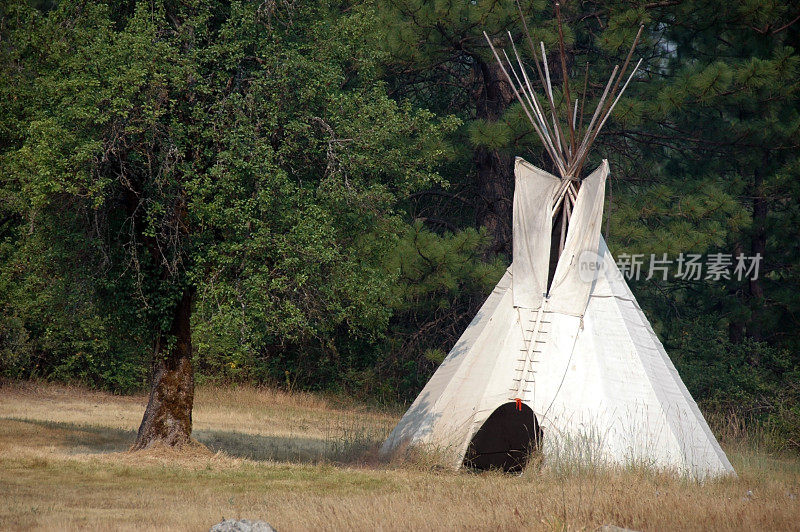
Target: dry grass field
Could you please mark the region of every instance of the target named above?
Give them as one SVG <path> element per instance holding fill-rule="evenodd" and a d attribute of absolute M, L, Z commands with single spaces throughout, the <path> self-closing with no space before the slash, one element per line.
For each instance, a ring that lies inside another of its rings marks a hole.
<path fill-rule="evenodd" d="M 397 415 L 374 412 L 362 406 L 336 404 L 316 396 L 250 388 L 199 388 L 194 416 L 195 438 L 205 446 L 182 454 L 162 451 L 133 454 L 127 452 L 145 405 L 145 396 L 121 397 L 58 385 L 15 385 L 0 387 L 0 530 L 130 529 L 205 530 L 226 516 L 266 520 L 279 530 L 595 530 L 606 523 L 639 530 L 800 530 L 800 458 L 771 456 L 742 443 L 725 445 L 740 478 L 701 483 L 640 470 L 528 470 L 521 476 L 444 471 L 427 467 L 423 463 L 379 464 L 375 459 L 375 448 L 397 420 Z"/>

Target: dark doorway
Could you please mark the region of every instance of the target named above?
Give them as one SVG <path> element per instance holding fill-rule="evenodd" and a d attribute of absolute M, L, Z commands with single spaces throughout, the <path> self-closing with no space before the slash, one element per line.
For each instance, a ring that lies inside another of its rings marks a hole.
<path fill-rule="evenodd" d="M 531 408 L 523 403 L 518 407 L 514 401 L 502 405 L 495 410 L 473 437 L 464 459 L 464 465 L 478 470 L 500 469 L 506 472 L 518 472 L 523 470 L 531 454 L 539 449 L 542 436 L 542 432 Z"/>

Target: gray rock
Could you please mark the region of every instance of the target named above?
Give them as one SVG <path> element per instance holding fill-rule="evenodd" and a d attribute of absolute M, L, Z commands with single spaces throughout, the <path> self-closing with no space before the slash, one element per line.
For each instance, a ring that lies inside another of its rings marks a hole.
<path fill-rule="evenodd" d="M 277 532 L 268 522 L 245 519 L 223 519 L 223 521 L 211 527 L 210 532 Z"/>
<path fill-rule="evenodd" d="M 637 532 L 631 529 L 619 527 L 611 524 L 606 524 L 596 529 L 596 532 Z"/>

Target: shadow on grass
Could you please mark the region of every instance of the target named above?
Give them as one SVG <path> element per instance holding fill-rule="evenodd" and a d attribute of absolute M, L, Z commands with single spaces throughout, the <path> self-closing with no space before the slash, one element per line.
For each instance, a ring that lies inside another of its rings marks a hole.
<path fill-rule="evenodd" d="M 214 452 L 220 451 L 232 457 L 263 461 L 314 463 L 324 461 L 346 463 L 358 461 L 363 454 L 377 443 L 363 440 L 345 441 L 297 436 L 284 437 L 256 435 L 232 431 L 195 430 L 192 437 Z M 127 451 L 136 438 L 136 431 L 73 423 L 35 420 L 16 418 L 0 418 L 2 420 L 21 424 L 17 428 L 7 427 L 5 431 L 15 433 L 16 438 L 32 446 L 61 446 L 67 454 L 100 454 Z"/>
<path fill-rule="evenodd" d="M 199 430 L 193 432 L 193 437 L 214 452 L 221 451 L 230 456 L 261 461 L 282 461 L 315 463 L 329 458 L 329 447 L 326 441 L 322 439 L 292 436 L 286 437 L 256 435 L 231 431 Z"/>
<path fill-rule="evenodd" d="M 21 424 L 24 428 L 18 431 L 19 440 L 32 447 L 57 445 L 63 447 L 68 454 L 91 453 L 99 454 L 126 451 L 134 441 L 136 435 L 136 431 L 97 426 L 87 425 L 65 422 L 44 421 L 19 418 L 0 418 L 3 421 L 8 421 Z"/>

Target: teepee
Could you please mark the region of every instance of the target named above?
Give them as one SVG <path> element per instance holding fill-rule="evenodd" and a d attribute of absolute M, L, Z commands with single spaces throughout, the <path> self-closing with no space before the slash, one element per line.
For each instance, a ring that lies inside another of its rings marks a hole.
<path fill-rule="evenodd" d="M 636 65 L 621 90 L 617 90 L 641 33 L 641 27 L 622 69 L 615 68 L 587 128 L 578 123 L 578 101 L 571 105 L 561 38 L 564 105 L 568 111 L 566 129 L 557 118 L 544 44 L 540 44 L 542 63 L 534 59 L 545 94 L 543 106 L 534 91 L 515 46 L 516 69 L 504 51 L 505 64 L 487 35 L 490 46 L 560 175 L 556 176 L 516 158 L 513 212 L 513 262 L 454 347 L 381 447 L 384 457 L 416 445 L 432 450 L 449 466 L 520 470 L 533 450 L 541 452 L 545 463 L 562 458 L 596 463 L 635 464 L 679 472 L 697 479 L 735 473 L 618 269 L 600 233 L 608 166 L 607 160 L 584 179 L 578 179 L 588 150 L 640 64 Z M 525 27 L 534 57 L 538 54 Z"/>

